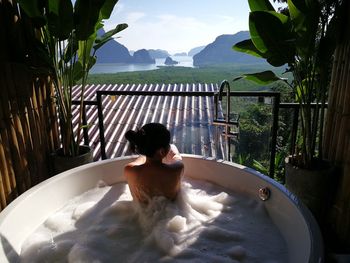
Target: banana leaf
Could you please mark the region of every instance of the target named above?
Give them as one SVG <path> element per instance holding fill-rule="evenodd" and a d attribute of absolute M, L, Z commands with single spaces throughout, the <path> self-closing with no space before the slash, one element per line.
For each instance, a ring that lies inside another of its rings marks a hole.
<path fill-rule="evenodd" d="M 285 78 L 281 78 L 276 75 L 271 71 L 264 71 L 262 72 L 255 73 L 249 74 L 244 74 L 241 76 L 234 79 L 233 81 L 235 81 L 243 78 L 254 82 L 260 85 L 267 85 L 276 81 L 282 80 L 280 81 L 286 81 L 286 79 Z"/>
<path fill-rule="evenodd" d="M 126 24 L 120 24 L 116 26 L 116 28 L 111 30 L 107 32 L 102 36 L 101 37 L 97 37 L 95 41 L 96 44 L 92 47 L 96 50 L 97 50 L 102 46 L 109 41 L 113 39 L 112 37 L 119 32 L 127 28 L 129 26 Z"/>
<path fill-rule="evenodd" d="M 100 21 L 100 12 L 102 8 L 106 1 L 107 0 L 76 0 L 74 8 L 75 12 L 74 13 L 74 17 L 76 32 L 76 36 L 78 40 L 86 40 L 96 31 L 96 27 Z"/>
<path fill-rule="evenodd" d="M 275 11 L 274 7 L 272 5 L 269 0 L 248 0 L 249 6 L 251 11 Z"/>
<path fill-rule="evenodd" d="M 110 18 L 112 12 L 115 5 L 117 4 L 118 0 L 106 0 L 101 9 L 100 13 L 99 20 L 108 19 Z"/>
<path fill-rule="evenodd" d="M 72 31 L 73 27 L 73 6 L 70 0 L 50 0 L 48 7 L 49 7 L 48 14 L 48 26 L 50 31 L 52 35 L 56 37 L 60 40 L 64 40 L 68 39 Z"/>
<path fill-rule="evenodd" d="M 262 58 L 266 58 L 266 56 L 257 49 L 253 43 L 251 39 L 247 39 L 237 43 L 232 47 L 234 50 L 248 54 L 258 57 Z"/>
<path fill-rule="evenodd" d="M 318 21 L 320 9 L 318 3 L 309 4 L 307 5 L 305 1 L 297 0 L 288 0 L 288 4 L 289 12 L 291 18 L 291 22 L 293 26 L 293 30 L 296 35 L 296 48 L 298 49 L 298 53 L 304 56 L 310 56 L 314 51 L 316 37 L 318 26 Z"/>
<path fill-rule="evenodd" d="M 290 31 L 290 22 L 289 17 L 279 13 L 270 11 L 269 12 L 261 11 L 250 12 L 249 23 L 250 33 L 252 41 L 257 49 L 266 57 L 268 62 L 272 65 L 278 67 L 290 62 L 294 61 L 295 48 L 294 46 L 293 37 Z"/>
<path fill-rule="evenodd" d="M 37 28 L 39 28 L 43 26 L 47 23 L 47 20 L 43 12 L 46 1 L 36 0 L 20 0 L 16 1 L 18 2 L 20 6 L 28 16 L 32 19 L 33 25 Z"/>

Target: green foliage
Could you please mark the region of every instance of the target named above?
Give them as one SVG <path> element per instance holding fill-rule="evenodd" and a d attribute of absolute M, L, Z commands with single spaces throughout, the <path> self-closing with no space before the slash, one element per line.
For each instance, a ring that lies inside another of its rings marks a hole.
<path fill-rule="evenodd" d="M 108 19 L 117 1 L 118 0 L 76 0 L 73 8 L 71 0 L 18 0 L 20 6 L 27 15 L 32 18 L 32 22 L 38 27 L 40 35 L 39 39 L 46 52 L 40 52 L 43 56 L 42 60 L 49 63 L 48 67 L 52 69 L 53 81 L 56 91 L 56 100 L 58 107 L 60 128 L 63 152 L 66 156 L 74 156 L 79 154 L 79 146 L 82 126 L 83 96 L 86 82 L 89 71 L 96 61 L 95 52 L 108 41 L 117 33 L 126 28 L 126 24 L 118 25 L 115 29 L 108 32 L 100 38 L 97 38 L 97 32 L 103 25 L 103 19 Z M 80 99 L 81 101 L 77 132 L 75 135 L 73 130 L 72 107 L 72 88 L 80 79 L 82 84 Z"/>
<path fill-rule="evenodd" d="M 232 80 L 240 76 L 244 73 L 250 72 L 254 72 L 258 70 L 266 70 L 272 67 L 268 65 L 247 65 L 228 64 L 224 65 L 210 66 L 197 68 L 177 67 L 162 67 L 156 70 L 131 72 L 123 72 L 111 74 L 90 74 L 86 83 L 95 84 L 120 84 L 131 83 L 140 84 L 150 83 L 154 84 L 157 83 L 161 84 L 192 83 L 220 83 L 224 79 Z M 235 82 L 231 85 L 233 90 L 255 90 L 262 88 L 253 83 L 243 79 Z M 282 73 L 284 68 L 280 68 L 276 70 Z M 267 87 L 271 87 L 273 85 L 267 85 Z"/>
<path fill-rule="evenodd" d="M 268 167 L 269 153 L 269 147 L 270 133 L 272 117 L 271 107 L 266 105 L 252 102 L 252 103 L 247 105 L 247 101 L 245 101 L 246 107 L 241 109 L 242 111 L 240 114 L 240 132 L 238 140 L 236 143 L 236 156 L 250 156 L 246 159 L 244 164 L 248 166 L 253 166 L 253 159 L 258 160 L 261 162 L 265 162 Z M 239 161 L 239 158 L 235 157 L 234 158 L 235 161 Z"/>
<path fill-rule="evenodd" d="M 248 154 L 246 155 L 242 154 L 238 154 L 236 159 L 236 163 L 243 165 L 246 165 L 248 162 L 250 158 L 250 155 Z"/>
<path fill-rule="evenodd" d="M 249 26 L 251 41 L 246 40 L 236 44 L 233 48 L 238 51 L 253 55 L 261 55 L 272 66 L 288 65 L 288 69 L 293 75 L 293 79 L 289 84 L 293 89 L 296 99 L 300 104 L 301 128 L 300 132 L 302 144 L 300 148 L 301 162 L 297 164 L 304 167 L 310 167 L 316 155 L 317 150 L 316 146 L 317 138 L 322 138 L 323 127 L 324 107 L 317 107 L 314 111 L 309 105 L 314 102 L 323 104 L 326 102 L 332 57 L 335 47 L 337 22 L 339 18 L 338 12 L 343 1 L 334 0 L 326 1 L 312 0 L 308 1 L 296 0 L 287 0 L 288 7 L 283 14 L 272 10 L 267 1 L 249 0 L 251 10 L 249 18 Z M 260 84 L 266 84 L 280 79 L 271 74 L 269 78 L 258 78 L 253 73 L 253 77 L 247 78 Z M 295 148 L 291 153 L 299 155 Z M 320 141 L 319 148 L 320 153 L 322 144 Z"/>
<path fill-rule="evenodd" d="M 274 178 L 275 180 L 281 183 L 284 183 L 284 175 L 285 171 L 284 160 L 286 157 L 286 156 L 284 152 L 277 152 L 274 161 L 274 165 L 275 169 Z M 253 167 L 258 171 L 266 175 L 270 174 L 269 173 L 269 166 L 265 164 L 254 159 L 253 162 Z"/>
<path fill-rule="evenodd" d="M 244 78 L 248 80 L 252 81 L 258 84 L 263 85 L 270 84 L 278 80 L 286 80 L 284 79 L 279 77 L 272 72 L 273 71 L 268 70 L 268 71 L 259 72 L 259 73 L 248 74 L 244 74 L 239 77 L 235 78 L 234 81 L 238 80 L 239 79 Z"/>
<path fill-rule="evenodd" d="M 249 6 L 252 12 L 253 11 L 260 11 L 267 10 L 274 11 L 274 9 L 269 0 L 248 0 Z"/>

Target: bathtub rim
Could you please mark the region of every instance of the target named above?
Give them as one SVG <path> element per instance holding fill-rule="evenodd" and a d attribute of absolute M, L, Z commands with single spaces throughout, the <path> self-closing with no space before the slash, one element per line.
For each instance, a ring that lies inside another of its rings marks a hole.
<path fill-rule="evenodd" d="M 279 183 L 267 176 L 251 168 L 235 163 L 223 160 L 217 160 L 213 158 L 210 158 L 197 155 L 187 154 L 180 154 L 186 159 L 198 159 L 206 161 L 212 161 L 217 163 L 234 167 L 238 169 L 242 169 L 265 181 L 273 186 L 291 202 L 301 214 L 304 219 L 309 231 L 310 241 L 311 241 L 310 248 L 310 255 L 309 262 L 319 263 L 324 261 L 324 248 L 322 235 L 316 220 L 308 209 L 298 198 L 285 187 Z M 8 214 L 9 214 L 14 210 L 21 201 L 28 198 L 41 188 L 48 184 L 50 184 L 57 180 L 61 180 L 65 177 L 69 176 L 76 171 L 84 170 L 89 168 L 119 161 L 135 159 L 138 156 L 133 155 L 129 156 L 124 156 L 106 160 L 102 160 L 77 167 L 59 174 L 47 179 L 24 192 L 9 204 L 5 209 L 0 212 L 0 229 Z M 5 249 L 1 243 L 1 255 Z"/>

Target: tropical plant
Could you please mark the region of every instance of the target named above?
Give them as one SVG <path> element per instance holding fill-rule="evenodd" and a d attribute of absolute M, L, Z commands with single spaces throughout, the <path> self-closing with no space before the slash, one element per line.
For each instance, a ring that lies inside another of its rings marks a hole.
<path fill-rule="evenodd" d="M 280 80 L 286 81 L 293 90 L 296 100 L 300 106 L 300 119 L 301 127 L 300 132 L 301 144 L 295 146 L 292 152 L 294 164 L 300 167 L 311 168 L 315 160 L 322 157 L 322 142 L 324 111 L 324 105 L 326 101 L 333 55 L 335 46 L 339 7 L 342 1 L 334 0 L 288 0 L 286 9 L 281 13 L 277 12 L 268 0 L 248 0 L 251 11 L 249 17 L 249 28 L 251 39 L 245 40 L 234 45 L 235 50 L 243 52 L 266 59 L 269 64 L 276 67 L 287 65 L 287 70 L 293 74 L 293 80 L 289 82 L 277 76 L 271 71 L 266 71 L 253 74 L 246 74 L 241 77 L 261 84 L 265 84 Z M 316 106 L 311 105 L 316 102 Z"/>
<path fill-rule="evenodd" d="M 282 183 L 284 183 L 284 176 L 285 172 L 284 163 L 285 154 L 282 152 L 277 152 L 274 161 L 274 165 L 275 169 L 274 174 L 274 179 L 279 182 Z M 267 174 L 269 174 L 269 169 L 268 165 L 263 165 L 265 164 L 254 159 L 253 162 L 253 167 L 258 171 L 266 175 Z"/>
<path fill-rule="evenodd" d="M 128 24 L 119 24 L 113 29 L 100 36 L 96 33 L 103 28 L 103 21 L 109 19 L 114 7 L 119 0 L 76 0 L 73 6 L 71 0 L 18 0 L 20 7 L 30 18 L 37 30 L 39 48 L 44 59 L 50 67 L 52 76 L 52 80 L 55 88 L 56 103 L 58 107 L 61 142 L 64 156 L 75 156 L 79 155 L 79 146 L 81 138 L 83 106 L 84 100 L 84 91 L 89 71 L 96 61 L 96 51 L 113 38 L 115 34 L 125 29 Z M 79 115 L 77 129 L 76 133 L 74 133 L 73 125 L 72 106 L 72 89 L 81 80 L 80 101 Z"/>

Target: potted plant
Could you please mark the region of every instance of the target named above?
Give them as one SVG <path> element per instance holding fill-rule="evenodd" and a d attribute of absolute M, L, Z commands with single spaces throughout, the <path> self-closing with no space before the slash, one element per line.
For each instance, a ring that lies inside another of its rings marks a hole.
<path fill-rule="evenodd" d="M 103 26 L 103 21 L 109 18 L 118 0 L 76 0 L 74 6 L 70 0 L 19 0 L 20 7 L 30 18 L 37 29 L 38 39 L 38 49 L 41 53 L 44 61 L 49 65 L 53 84 L 55 88 L 55 94 L 58 111 L 60 132 L 61 146 L 54 155 L 54 173 L 60 172 L 87 162 L 92 161 L 92 153 L 89 147 L 80 145 L 81 137 L 81 132 L 83 127 L 82 120 L 85 85 L 89 71 L 96 61 L 96 51 L 112 38 L 117 33 L 125 29 L 128 24 L 119 24 L 114 29 L 107 32 L 100 37 L 96 34 Z M 79 115 L 76 133 L 74 132 L 72 110 L 72 88 L 81 80 L 80 101 Z"/>
<path fill-rule="evenodd" d="M 283 80 L 291 87 L 299 106 L 300 125 L 298 141 L 294 146 L 290 156 L 287 160 L 286 167 L 286 186 L 301 198 L 317 216 L 321 215 L 323 197 L 318 196 L 325 193 L 329 178 L 319 171 L 327 170 L 327 166 L 322 158 L 322 142 L 324 114 L 324 106 L 327 99 L 327 94 L 333 55 L 335 47 L 335 36 L 338 17 L 337 13 L 342 1 L 333 0 L 329 1 L 311 0 L 307 1 L 295 0 L 288 0 L 286 8 L 281 12 L 277 12 L 268 0 L 248 0 L 251 11 L 249 17 L 249 28 L 251 39 L 245 40 L 234 45 L 235 50 L 263 58 L 271 65 L 277 67 L 287 65 L 287 71 L 291 72 L 294 79 L 290 82 L 277 76 L 271 71 L 266 71 L 253 74 L 244 74 L 243 77 L 261 84 L 266 84 L 276 81 Z"/>

